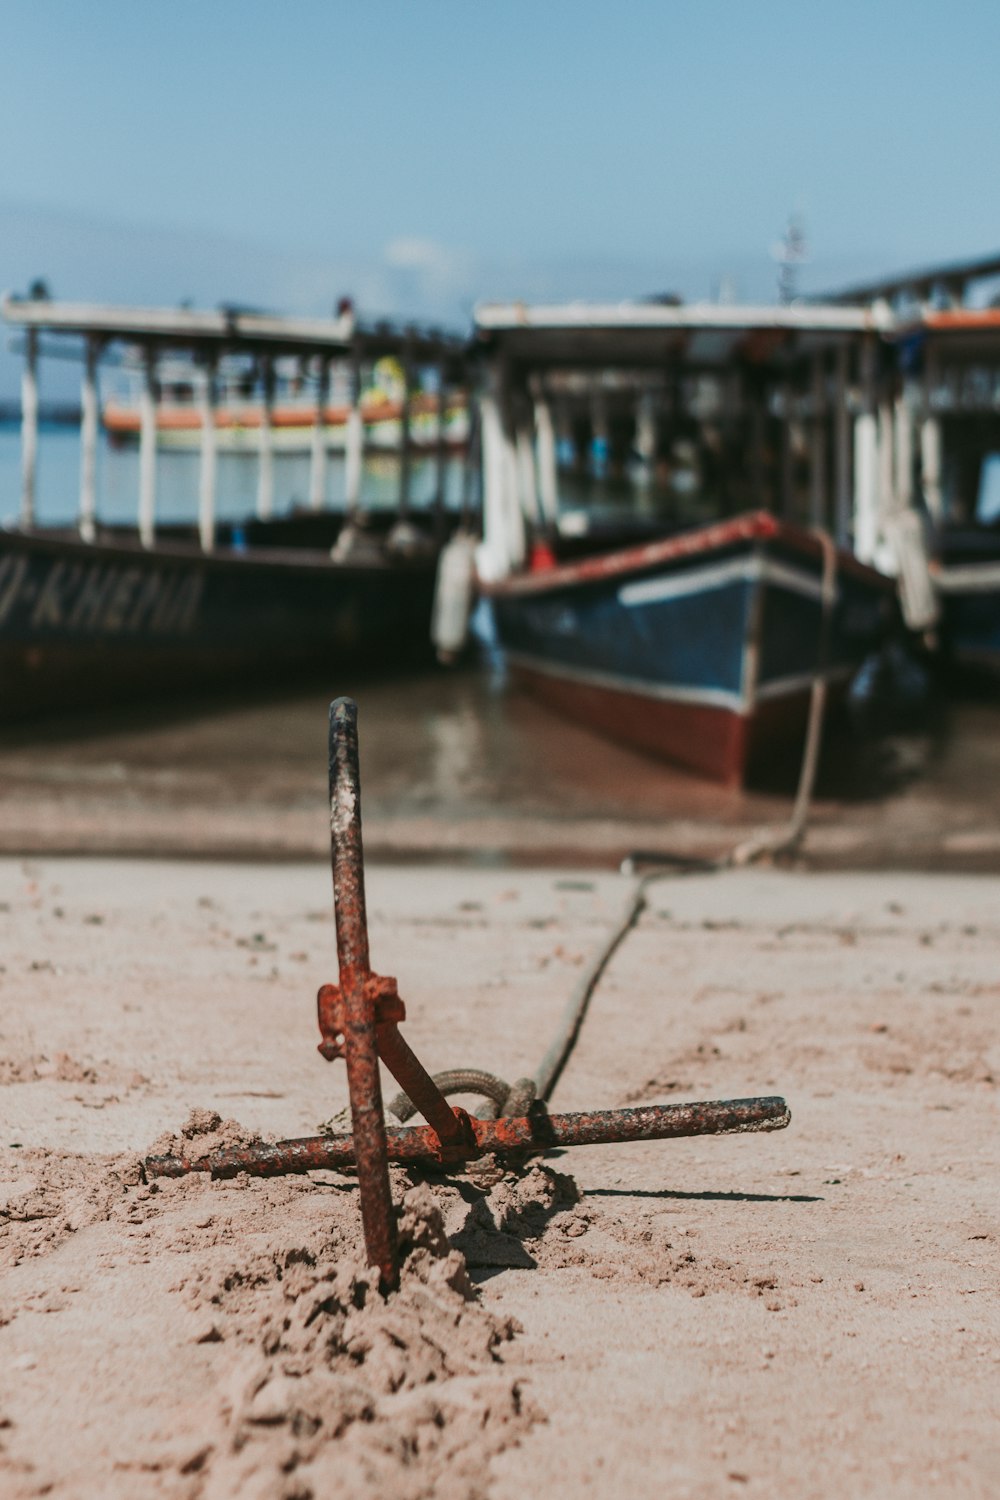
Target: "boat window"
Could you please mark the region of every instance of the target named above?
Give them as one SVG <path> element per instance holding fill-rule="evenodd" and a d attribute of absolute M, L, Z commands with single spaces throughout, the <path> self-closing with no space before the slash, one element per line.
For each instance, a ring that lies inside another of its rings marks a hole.
<path fill-rule="evenodd" d="M 1000 452 L 993 452 L 985 454 L 981 466 L 978 494 L 975 511 L 975 518 L 978 523 L 985 525 L 994 525 L 1000 522 Z"/>

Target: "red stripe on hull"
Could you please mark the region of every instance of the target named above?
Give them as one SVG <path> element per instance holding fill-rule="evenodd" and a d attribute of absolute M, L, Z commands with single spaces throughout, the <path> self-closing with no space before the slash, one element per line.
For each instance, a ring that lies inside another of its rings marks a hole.
<path fill-rule="evenodd" d="M 511 670 L 518 681 L 555 711 L 587 725 L 601 735 L 665 759 L 730 787 L 740 787 L 757 772 L 765 771 L 781 753 L 803 738 L 811 693 L 807 690 L 759 703 L 751 717 L 720 707 L 659 699 L 557 677 L 519 665 Z"/>
<path fill-rule="evenodd" d="M 732 710 L 712 706 L 641 697 L 624 690 L 612 689 L 539 673 L 519 665 L 513 669 L 517 679 L 550 707 L 574 719 L 581 720 L 598 733 L 669 760 L 733 787 L 743 783 L 747 746 L 747 720 Z"/>

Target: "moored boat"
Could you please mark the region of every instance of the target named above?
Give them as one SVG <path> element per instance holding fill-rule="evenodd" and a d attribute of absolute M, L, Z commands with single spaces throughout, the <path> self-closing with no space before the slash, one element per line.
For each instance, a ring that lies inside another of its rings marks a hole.
<path fill-rule="evenodd" d="M 307 669 L 397 668 L 431 656 L 430 626 L 438 555 L 453 522 L 444 509 L 443 464 L 439 464 L 436 505 L 418 515 L 410 509 L 409 423 L 404 421 L 397 511 L 367 512 L 359 504 L 364 433 L 359 421 L 349 423 L 345 505 L 337 511 L 327 507 L 323 444 L 312 445 L 309 508 L 275 515 L 270 423 L 260 428 L 258 514 L 233 523 L 216 516 L 218 428 L 213 381 L 204 381 L 199 405 L 199 472 L 191 525 L 164 525 L 157 516 L 156 362 L 184 348 L 209 372 L 228 356 L 269 369 L 275 357 L 293 358 L 322 387 L 330 362 L 383 357 L 391 334 L 381 325 L 370 341 L 346 312 L 335 320 L 288 320 L 264 315 L 84 306 L 6 297 L 3 315 L 25 331 L 26 362 L 22 388 L 22 488 L 19 526 L 0 532 L 0 721 L 40 711 L 183 691 L 208 683 L 250 683 Z M 38 413 L 37 365 L 42 331 L 82 341 L 81 462 L 77 527 L 41 528 L 35 514 Z M 112 343 L 139 352 L 146 381 L 140 426 L 135 526 L 106 526 L 98 515 L 96 480 L 99 418 L 98 364 Z M 463 371 L 461 342 L 404 330 L 396 336 L 400 351 L 437 368 L 438 389 Z"/>
<path fill-rule="evenodd" d="M 502 646 L 516 675 L 554 707 L 625 743 L 659 755 L 725 783 L 739 786 L 802 735 L 814 678 L 821 674 L 834 690 L 844 688 L 865 656 L 883 637 L 892 615 L 893 584 L 840 548 L 827 557 L 823 543 L 813 534 L 759 511 L 662 540 L 602 551 L 599 555 L 512 576 L 486 585 Z"/>
<path fill-rule="evenodd" d="M 896 621 L 895 581 L 858 557 L 856 545 L 873 507 L 876 351 L 886 315 L 858 308 L 689 306 L 669 301 L 586 307 L 487 306 L 476 313 L 481 343 L 491 362 L 491 387 L 483 403 L 484 539 L 480 554 L 480 583 L 492 606 L 497 636 L 513 673 L 557 709 L 616 739 L 734 786 L 787 763 L 803 742 L 814 682 L 824 680 L 835 697 Z M 847 392 L 856 380 L 861 392 L 852 445 Z M 583 503 L 569 512 L 562 500 L 568 486 Z"/>
<path fill-rule="evenodd" d="M 330 558 L 343 518 L 302 516 L 220 529 L 217 548 L 204 554 L 193 531 L 176 528 L 162 532 L 155 549 L 144 548 L 133 533 L 102 528 L 90 544 L 70 532 L 0 532 L 0 721 L 10 721 L 44 710 L 184 692 L 217 682 L 262 682 L 312 668 L 352 670 L 391 663 L 399 667 L 427 658 L 437 551 L 430 542 L 402 556 L 387 546 L 387 534 L 367 533 L 352 557 Z"/>

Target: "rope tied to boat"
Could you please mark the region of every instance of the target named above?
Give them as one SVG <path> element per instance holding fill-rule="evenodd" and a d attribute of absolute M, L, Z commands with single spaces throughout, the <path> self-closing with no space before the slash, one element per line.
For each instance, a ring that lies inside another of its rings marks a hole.
<path fill-rule="evenodd" d="M 824 528 L 813 528 L 813 533 L 820 545 L 822 557 L 821 590 L 821 610 L 816 662 L 811 687 L 810 704 L 796 796 L 789 821 L 783 830 L 739 843 L 719 864 L 723 867 L 742 867 L 766 856 L 792 852 L 800 845 L 807 827 L 817 772 L 828 694 L 827 670 L 830 652 L 833 614 L 837 596 L 838 553 L 835 541 Z"/>

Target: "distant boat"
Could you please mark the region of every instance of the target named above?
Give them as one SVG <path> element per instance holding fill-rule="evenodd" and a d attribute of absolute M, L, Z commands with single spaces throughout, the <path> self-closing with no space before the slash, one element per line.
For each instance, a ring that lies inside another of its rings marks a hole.
<path fill-rule="evenodd" d="M 195 528 L 162 528 L 154 549 L 143 548 L 133 530 L 101 528 L 91 543 L 70 531 L 0 532 L 0 721 L 8 722 L 42 711 L 191 691 L 209 684 L 265 681 L 307 669 L 356 671 L 376 664 L 400 666 L 430 657 L 429 631 L 438 550 L 429 540 L 407 553 L 386 544 L 392 516 L 378 516 L 379 531 L 368 532 L 343 558 L 330 557 L 344 518 L 325 512 L 219 526 L 216 548 L 209 554 L 200 549 Z"/>
<path fill-rule="evenodd" d="M 216 514 L 217 435 L 212 384 L 202 374 L 199 411 L 191 407 L 199 453 L 197 484 L 191 496 L 197 524 L 163 524 L 156 515 L 157 434 L 152 421 L 159 375 L 185 346 L 206 367 L 288 360 L 298 370 L 311 364 L 323 376 L 331 362 L 378 358 L 388 346 L 436 368 L 439 388 L 465 369 L 460 341 L 383 328 L 367 336 L 346 312 L 334 320 L 287 320 L 269 315 L 79 305 L 7 296 L 2 305 L 5 319 L 25 330 L 22 396 L 22 460 L 20 525 L 0 532 L 0 720 L 10 721 L 36 712 L 188 691 L 209 684 L 244 684 L 285 678 L 298 670 L 354 671 L 373 666 L 397 668 L 431 656 L 430 628 L 438 555 L 450 527 L 440 483 L 434 511 L 410 515 L 408 462 L 401 462 L 398 512 L 365 512 L 360 505 L 361 444 L 356 422 L 346 468 L 344 510 L 326 508 L 322 448 L 314 447 L 310 469 L 311 509 L 275 517 L 270 444 L 257 444 L 258 515 L 238 522 L 221 521 Z M 81 342 L 81 458 L 78 526 L 40 528 L 35 505 L 38 434 L 39 333 Z M 135 526 L 106 526 L 97 515 L 98 364 L 111 344 L 140 364 L 146 422 L 140 422 Z"/>
<path fill-rule="evenodd" d="M 894 610 L 893 582 L 838 548 L 832 573 L 828 630 L 824 630 L 824 554 L 817 536 L 763 512 L 758 512 L 639 545 L 609 546 L 606 537 L 595 555 L 516 574 L 483 586 L 492 603 L 500 643 L 513 672 L 550 705 L 625 743 L 655 753 L 726 784 L 740 785 L 803 734 L 813 678 L 821 672 L 833 689 L 844 689 L 864 658 L 884 636 Z"/>
<path fill-rule="evenodd" d="M 192 360 L 162 359 L 158 368 L 155 420 L 158 447 L 196 450 L 201 444 L 203 414 L 200 399 L 205 374 Z M 216 373 L 213 415 L 216 448 L 223 452 L 257 452 L 266 408 L 255 380 L 248 376 L 245 362 L 228 367 L 224 360 Z M 403 380 L 394 360 L 377 361 L 372 385 L 362 393 L 359 404 L 365 449 L 378 452 L 400 452 L 403 439 Z M 280 452 L 310 452 L 317 421 L 317 395 L 306 388 L 294 364 L 291 373 L 277 372 L 275 396 L 268 412 L 271 447 Z M 442 444 L 450 451 L 461 451 L 469 438 L 468 406 L 464 393 L 449 393 L 444 404 L 443 431 L 439 424 L 441 401 L 437 392 L 413 392 L 409 399 L 409 446 L 416 451 L 436 452 Z M 103 427 L 112 443 L 137 443 L 141 432 L 141 368 L 128 370 L 130 389 L 104 399 L 101 414 Z M 345 370 L 337 370 L 319 414 L 323 445 L 330 452 L 345 452 L 350 407 Z"/>

